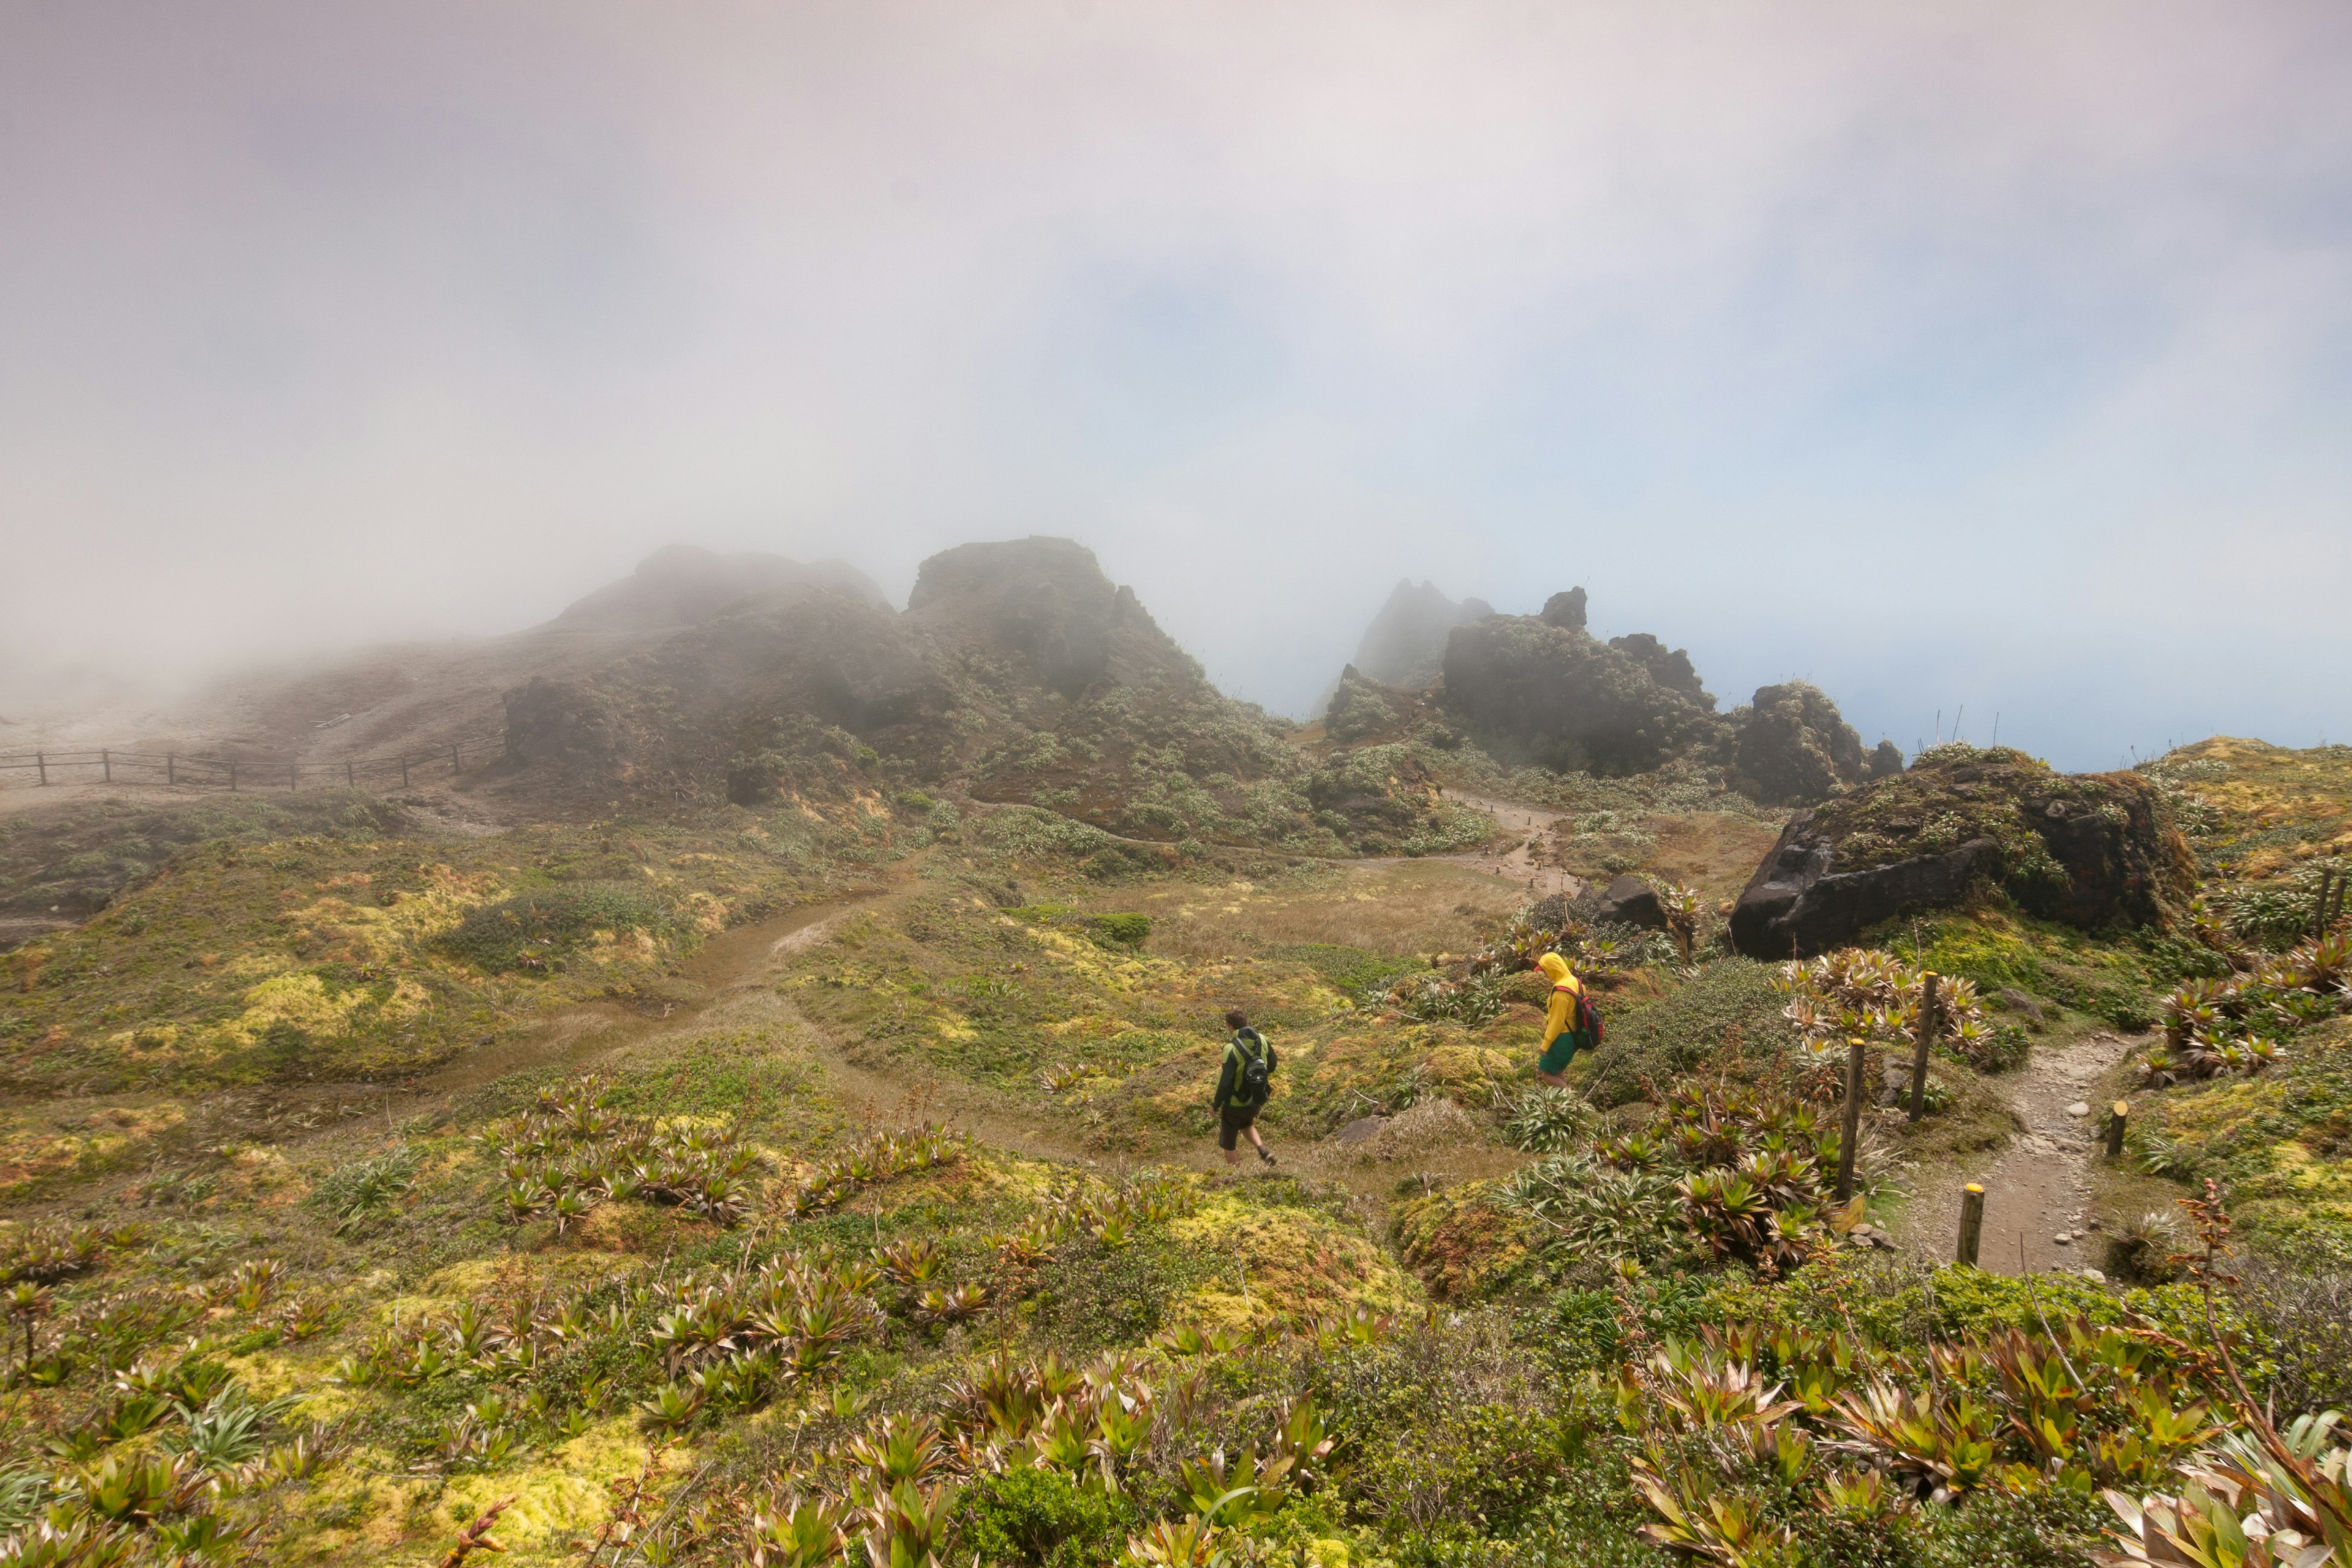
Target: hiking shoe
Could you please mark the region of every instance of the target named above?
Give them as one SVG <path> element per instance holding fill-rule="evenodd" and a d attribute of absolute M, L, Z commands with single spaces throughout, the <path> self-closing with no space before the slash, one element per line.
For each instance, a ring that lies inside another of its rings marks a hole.
<path fill-rule="evenodd" d="M 1276 1158 L 1269 1150 L 1260 1148 L 1257 1152 L 1262 1162 L 1268 1165 L 1276 1164 Z"/>

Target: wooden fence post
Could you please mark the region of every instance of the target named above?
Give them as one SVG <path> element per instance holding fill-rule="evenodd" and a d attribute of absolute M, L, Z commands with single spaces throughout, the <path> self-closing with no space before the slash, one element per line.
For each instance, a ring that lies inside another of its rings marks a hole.
<path fill-rule="evenodd" d="M 101 748 L 101 763 L 103 773 L 103 782 L 110 784 L 111 780 L 110 750 Z"/>
<path fill-rule="evenodd" d="M 451 751 L 453 775 L 461 773 L 458 748 L 453 744 Z"/>
<path fill-rule="evenodd" d="M 175 786 L 176 779 L 175 759 L 173 753 L 167 753 L 166 760 L 167 785 Z"/>
<path fill-rule="evenodd" d="M 1980 1184 L 1970 1183 L 1965 1186 L 1958 1241 L 1957 1260 L 1959 1264 L 1974 1266 L 1978 1260 L 1985 1203 L 1985 1191 Z"/>
<path fill-rule="evenodd" d="M 1908 1120 L 1915 1124 L 1924 1117 L 1925 1097 L 1931 1047 L 1937 1029 L 1939 975 L 1930 971 L 1925 977 L 1925 986 L 1912 1073 Z"/>
<path fill-rule="evenodd" d="M 297 791 L 299 787 L 299 764 L 289 764 L 289 793 Z"/>
<path fill-rule="evenodd" d="M 2330 923 L 2331 883 L 2334 878 L 2333 867 L 2324 867 L 2317 894 L 2313 936 L 2318 937 L 2326 935 Z"/>
<path fill-rule="evenodd" d="M 408 765 L 404 752 L 399 759 L 401 773 L 401 787 L 405 792 L 409 787 L 409 781 Z"/>
<path fill-rule="evenodd" d="M 230 792 L 235 793 L 237 789 L 237 771 L 236 763 L 232 762 L 227 764 Z"/>
<path fill-rule="evenodd" d="M 1850 1041 L 1835 1200 L 1841 1205 L 1849 1202 L 1853 1195 L 1860 1118 L 1860 1108 L 1866 1048 L 1864 1039 L 1857 1037 Z"/>
<path fill-rule="evenodd" d="M 38 775 L 38 787 L 45 787 L 49 784 L 47 776 L 45 753 L 37 751 L 37 768 Z"/>
<path fill-rule="evenodd" d="M 2118 1100 L 2114 1102 L 2105 1132 L 2105 1155 L 2111 1162 L 2121 1159 L 2124 1152 L 2129 1107 L 2127 1100 Z"/>

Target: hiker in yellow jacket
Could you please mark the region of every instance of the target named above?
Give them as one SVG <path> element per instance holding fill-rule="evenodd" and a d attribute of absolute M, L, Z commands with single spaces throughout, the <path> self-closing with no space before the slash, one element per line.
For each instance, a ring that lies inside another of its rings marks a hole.
<path fill-rule="evenodd" d="M 1577 1027 L 1577 1003 L 1583 995 L 1583 986 L 1557 952 L 1547 952 L 1538 957 L 1538 967 L 1552 984 L 1538 1070 L 1539 1076 L 1553 1086 L 1565 1086 L 1564 1071 L 1579 1049 L 1591 1043 L 1587 1032 Z"/>

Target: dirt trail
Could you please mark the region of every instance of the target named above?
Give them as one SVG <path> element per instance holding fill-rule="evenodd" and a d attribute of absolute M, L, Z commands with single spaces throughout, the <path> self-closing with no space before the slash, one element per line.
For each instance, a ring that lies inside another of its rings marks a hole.
<path fill-rule="evenodd" d="M 825 939 L 846 914 L 889 894 L 883 890 L 803 907 L 714 936 L 679 973 L 712 994 L 709 1001 L 656 1018 L 615 1004 L 596 1005 L 555 1016 L 521 1037 L 469 1053 L 412 1086 L 417 1099 L 443 1098 L 516 1071 L 552 1066 L 582 1071 L 627 1052 L 709 1035 L 742 1032 L 804 1049 L 818 1064 L 833 1099 L 845 1113 L 887 1121 L 920 1117 L 947 1121 L 985 1143 L 1021 1153 L 1097 1163 L 1046 1110 L 1022 1105 L 1016 1097 L 961 1080 L 933 1080 L 902 1069 L 880 1073 L 859 1065 L 849 1051 L 803 1016 L 773 984 L 792 956 Z"/>
<path fill-rule="evenodd" d="M 2097 1153 L 2104 1103 L 2095 1085 L 2126 1057 L 2136 1041 L 2101 1031 L 2051 1050 L 2038 1046 L 2009 1088 L 2009 1100 L 2026 1129 L 2002 1149 L 1919 1177 L 1923 1189 L 1906 1212 L 1905 1238 L 1915 1250 L 1938 1261 L 1953 1256 L 1964 1184 L 1974 1181 L 1985 1186 L 1986 1205 L 1979 1260 L 1988 1269 L 2003 1274 L 2098 1266 L 2098 1233 L 2084 1230 L 2090 1217 L 2091 1164 Z M 2086 1114 L 2071 1113 L 2076 1105 L 2086 1107 Z"/>
<path fill-rule="evenodd" d="M 1449 801 L 1492 816 L 1501 832 L 1517 836 L 1509 847 L 1499 852 L 1488 848 L 1463 855 L 1434 857 L 1522 885 L 1538 897 L 1558 893 L 1574 897 L 1585 890 L 1584 880 L 1555 866 L 1543 865 L 1536 859 L 1528 846 L 1539 842 L 1571 814 L 1526 805 L 1490 799 L 1447 787 L 1443 793 Z"/>

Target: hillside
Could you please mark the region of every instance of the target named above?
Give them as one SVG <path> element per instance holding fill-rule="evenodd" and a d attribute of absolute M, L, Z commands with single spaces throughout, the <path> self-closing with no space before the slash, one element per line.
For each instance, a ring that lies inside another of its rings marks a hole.
<path fill-rule="evenodd" d="M 1737 740 L 1612 774 L 1498 761 L 1446 693 L 1346 678 L 1322 726 L 1299 731 L 1225 699 L 1078 546 L 1031 539 L 935 556 L 902 613 L 828 584 L 677 610 L 626 598 L 630 630 L 508 688 L 517 757 L 405 802 L 353 791 L 57 804 L 0 818 L 0 900 L 57 916 L 0 969 L 0 1258 L 12 1314 L 0 1413 L 0 1563 L 448 1563 L 469 1531 L 517 1563 L 1080 1564 L 2039 1563 L 2190 1560 L 2122 1549 L 2113 1507 L 2231 1486 L 2275 1545 L 2343 1501 L 2341 1437 L 2293 1418 L 2352 1400 L 2352 1144 L 2347 1142 L 2352 752 L 2212 740 L 2123 774 L 2073 780 L 2020 755 L 1945 748 L 1878 780 L 1802 691 L 1751 706 L 1786 722 L 1763 756 L 1825 759 L 1837 785 L 1806 814 L 1743 793 Z M 2004 857 L 1794 966 L 1736 951 L 1732 897 L 1805 833 L 1864 873 L 1982 840 Z M 1279 1052 L 1262 1129 L 1277 1164 L 1224 1163 L 1211 1105 L 1234 1007 Z M 1554 1090 L 1533 1075 L 1551 951 L 1584 976 L 1608 1025 Z M 2110 862 L 2180 879 L 2147 905 L 2070 902 Z M 1837 1200 L 1847 1040 L 1865 1043 L 1853 1203 Z M 1902 1105 L 1928 970 L 1946 1004 L 1916 1121 Z M 1501 847 L 1592 885 L 1539 900 L 1491 858 Z M 1952 1264 L 1962 1183 L 1988 1189 L 1979 1266 Z M 1538 667 L 1578 669 L 1601 654 L 1518 628 Z M 2091 1110 L 2127 1101 L 2126 1157 L 2105 1160 Z M 1594 645 L 1676 689 L 1671 650 Z"/>

